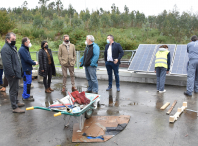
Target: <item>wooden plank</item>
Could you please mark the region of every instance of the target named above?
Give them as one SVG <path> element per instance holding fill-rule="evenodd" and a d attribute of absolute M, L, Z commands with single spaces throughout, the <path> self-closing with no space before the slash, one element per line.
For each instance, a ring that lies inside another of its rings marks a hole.
<path fill-rule="evenodd" d="M 166 114 L 169 115 L 172 111 L 177 102 L 177 100 L 175 100 L 171 107 Z"/>
<path fill-rule="evenodd" d="M 169 118 L 169 122 L 172 123 L 173 123 L 178 119 L 181 114 L 187 107 L 187 102 L 183 102 L 183 106 L 180 108 L 178 108 L 178 109 L 174 116 L 170 116 Z"/>
<path fill-rule="evenodd" d="M 165 109 L 170 105 L 170 102 L 167 102 L 167 103 L 163 105 L 160 109 L 164 110 Z"/>

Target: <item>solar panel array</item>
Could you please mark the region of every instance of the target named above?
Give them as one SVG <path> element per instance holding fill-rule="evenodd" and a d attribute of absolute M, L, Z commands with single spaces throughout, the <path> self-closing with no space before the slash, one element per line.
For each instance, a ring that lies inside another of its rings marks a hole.
<path fill-rule="evenodd" d="M 128 69 L 129 70 L 137 71 L 150 72 L 154 72 L 155 62 L 155 55 L 159 49 L 159 47 L 163 44 L 157 44 L 159 45 L 153 44 L 140 44 L 132 61 Z M 187 45 L 177 45 L 177 47 L 176 48 L 176 44 L 167 44 L 168 47 L 170 52 L 171 58 L 171 63 L 172 61 L 170 72 L 171 70 L 171 74 L 177 74 L 186 75 L 187 73 L 188 54 L 187 51 Z"/>
<path fill-rule="evenodd" d="M 139 71 L 147 71 L 150 63 L 150 61 L 153 55 L 153 53 L 155 50 L 157 45 L 149 44 L 140 44 L 132 61 L 130 65 L 128 70 Z"/>
<path fill-rule="evenodd" d="M 187 74 L 187 64 L 189 59 L 188 56 L 187 49 L 187 45 L 177 45 L 177 49 L 176 49 L 174 61 L 172 67 L 171 74 L 183 74 L 183 75 Z"/>
<path fill-rule="evenodd" d="M 162 46 L 162 44 L 158 44 L 160 45 L 157 45 L 157 48 L 154 53 L 154 57 L 152 58 L 150 68 L 149 67 L 148 72 L 154 72 L 155 66 L 155 55 L 159 49 L 160 46 Z M 167 44 L 168 48 L 169 52 L 170 50 L 171 61 L 171 63 L 174 57 L 174 55 L 176 44 Z"/>

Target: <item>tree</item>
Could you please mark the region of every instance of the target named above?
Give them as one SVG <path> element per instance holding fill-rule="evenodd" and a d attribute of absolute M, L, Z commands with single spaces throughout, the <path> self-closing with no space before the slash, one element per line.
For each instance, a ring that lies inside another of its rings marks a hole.
<path fill-rule="evenodd" d="M 96 13 L 98 12 L 93 12 L 91 15 L 90 20 L 90 24 L 89 22 L 90 29 L 94 30 L 92 29 L 98 29 L 100 26 L 100 19 L 98 14 Z"/>
<path fill-rule="evenodd" d="M 0 11 L 0 33 L 1 35 L 6 34 L 9 30 L 14 28 L 15 25 L 13 21 L 12 22 L 8 16 L 8 15 L 6 11 Z"/>
<path fill-rule="evenodd" d="M 57 12 L 59 15 L 60 17 L 60 11 L 63 9 L 63 5 L 61 0 L 57 0 L 56 3 L 56 8 Z"/>
<path fill-rule="evenodd" d="M 43 18 L 41 14 L 39 13 L 37 13 L 34 18 L 33 25 L 34 27 L 41 28 L 43 25 Z"/>
<path fill-rule="evenodd" d="M 150 24 L 148 21 L 147 22 L 142 24 L 142 29 L 145 33 L 146 31 L 146 35 L 148 39 L 148 32 L 151 31 Z"/>

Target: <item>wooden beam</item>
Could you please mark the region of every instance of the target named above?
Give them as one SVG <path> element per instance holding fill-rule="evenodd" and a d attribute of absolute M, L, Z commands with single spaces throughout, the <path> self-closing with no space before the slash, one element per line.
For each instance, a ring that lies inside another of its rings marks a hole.
<path fill-rule="evenodd" d="M 172 123 L 173 123 L 178 119 L 181 114 L 187 107 L 187 102 L 183 102 L 183 106 L 180 108 L 178 108 L 177 112 L 173 115 L 175 116 L 170 116 L 169 118 L 169 122 Z"/>
<path fill-rule="evenodd" d="M 164 110 L 165 109 L 170 105 L 170 102 L 167 102 L 167 103 L 163 105 L 160 109 Z"/>
<path fill-rule="evenodd" d="M 169 115 L 173 109 L 177 102 L 177 100 L 175 100 L 171 107 L 166 114 Z"/>

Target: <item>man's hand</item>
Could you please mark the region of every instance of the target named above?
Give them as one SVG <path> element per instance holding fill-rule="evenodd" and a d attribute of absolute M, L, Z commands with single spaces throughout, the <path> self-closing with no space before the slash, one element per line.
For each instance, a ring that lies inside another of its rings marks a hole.
<path fill-rule="evenodd" d="M 80 64 L 82 63 L 80 62 L 79 62 Z"/>
<path fill-rule="evenodd" d="M 114 64 L 117 64 L 118 60 L 119 59 L 114 59 Z"/>
<path fill-rule="evenodd" d="M 156 69 L 154 72 L 156 73 Z"/>
<path fill-rule="evenodd" d="M 15 78 L 15 76 L 12 77 Z"/>
<path fill-rule="evenodd" d="M 166 74 L 169 74 L 169 71 L 166 71 Z"/>
<path fill-rule="evenodd" d="M 41 72 L 44 72 L 44 70 L 41 70 Z"/>
<path fill-rule="evenodd" d="M 35 61 L 36 65 L 38 65 L 38 63 L 39 62 Z"/>

